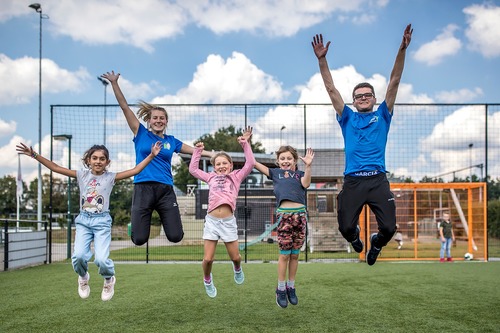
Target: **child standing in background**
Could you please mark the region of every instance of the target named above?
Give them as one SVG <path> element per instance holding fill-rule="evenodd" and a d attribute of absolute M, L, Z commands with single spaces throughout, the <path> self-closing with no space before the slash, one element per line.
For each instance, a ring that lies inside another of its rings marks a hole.
<path fill-rule="evenodd" d="M 440 257 L 440 262 L 445 262 L 445 251 L 446 253 L 447 261 L 452 261 L 451 250 L 451 244 L 455 241 L 455 237 L 449 213 L 443 213 L 443 219 L 439 227 L 439 233 L 441 242 Z"/>
<path fill-rule="evenodd" d="M 296 150 L 290 146 L 281 146 L 276 153 L 278 168 L 269 168 L 257 161 L 255 168 L 273 181 L 274 193 L 276 197 L 276 218 L 278 223 L 277 232 L 280 253 L 278 263 L 278 285 L 276 291 L 276 302 L 279 307 L 286 308 L 289 302 L 293 305 L 298 305 L 298 300 L 295 288 L 295 279 L 298 267 L 300 249 L 304 243 L 308 218 L 306 206 L 306 190 L 311 184 L 311 166 L 314 156 L 313 150 L 308 148 L 304 157 L 299 157 Z M 299 158 L 305 163 L 305 171 L 297 171 L 297 163 Z M 288 270 L 288 281 L 286 279 Z"/>
<path fill-rule="evenodd" d="M 97 266 L 99 274 L 105 278 L 101 298 L 104 302 L 113 298 L 116 279 L 113 260 L 109 259 L 109 249 L 111 241 L 111 231 L 112 219 L 109 213 L 109 200 L 112 189 L 116 181 L 132 177 L 141 171 L 157 156 L 161 149 L 161 143 L 157 142 L 152 147 L 149 155 L 132 169 L 116 173 L 107 171 L 110 162 L 108 149 L 102 145 L 95 145 L 85 152 L 82 160 L 86 169 L 77 171 L 62 167 L 36 153 L 32 147 L 28 147 L 22 143 L 16 146 L 17 152 L 31 157 L 52 171 L 66 176 L 76 178 L 78 182 L 80 195 L 80 212 L 75 221 L 76 232 L 75 233 L 74 252 L 72 256 L 72 263 L 74 271 L 78 274 L 78 294 L 83 299 L 88 298 L 90 294 L 88 266 L 88 262 L 92 256 L 91 247 L 91 242 L 94 241 L 94 251 L 95 258 L 94 262 Z"/>
<path fill-rule="evenodd" d="M 241 265 L 241 258 L 238 245 L 237 223 L 234 214 L 236 202 L 241 184 L 250 173 L 255 165 L 255 159 L 249 141 L 252 134 L 252 128 L 248 126 L 241 136 L 237 139 L 244 151 L 245 157 L 245 163 L 242 169 L 233 171 L 233 163 L 231 158 L 226 152 L 217 152 L 212 156 L 211 163 L 215 171 L 207 173 L 199 168 L 199 161 L 204 148 L 203 142 L 197 142 L 189 167 L 189 172 L 195 177 L 207 183 L 209 187 L 209 193 L 207 214 L 205 219 L 203 236 L 204 242 L 204 256 L 202 265 L 204 276 L 204 284 L 207 295 L 212 298 L 216 298 L 217 292 L 211 272 L 218 240 L 220 239 L 224 242 L 233 265 L 234 279 L 237 284 L 242 284 L 244 280 L 244 274 Z"/>

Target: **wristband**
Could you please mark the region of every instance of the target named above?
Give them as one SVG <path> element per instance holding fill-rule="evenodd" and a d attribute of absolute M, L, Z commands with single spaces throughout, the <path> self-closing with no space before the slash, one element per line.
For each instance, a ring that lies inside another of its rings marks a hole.
<path fill-rule="evenodd" d="M 37 153 L 33 151 L 31 155 L 32 158 L 35 159 L 40 155 L 38 154 Z"/>

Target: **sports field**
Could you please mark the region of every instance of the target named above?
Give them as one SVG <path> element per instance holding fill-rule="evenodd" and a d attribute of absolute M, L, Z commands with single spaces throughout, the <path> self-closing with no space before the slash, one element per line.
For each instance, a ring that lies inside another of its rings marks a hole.
<path fill-rule="evenodd" d="M 90 267 L 91 296 L 85 300 L 80 299 L 77 292 L 77 277 L 69 263 L 45 265 L 0 273 L 0 332 L 250 332 L 500 332 L 500 289 L 498 285 L 500 262 L 472 262 L 447 263 L 429 262 L 380 262 L 371 267 L 364 263 L 300 263 L 296 284 L 300 304 L 283 309 L 275 304 L 276 263 L 251 263 L 243 265 L 247 279 L 242 286 L 234 284 L 230 263 L 216 263 L 213 270 L 218 296 L 212 300 L 205 294 L 201 276 L 201 265 L 180 263 L 168 264 L 116 264 L 117 280 L 114 298 L 107 303 L 100 300 L 103 279 L 98 276 L 94 263 Z"/>

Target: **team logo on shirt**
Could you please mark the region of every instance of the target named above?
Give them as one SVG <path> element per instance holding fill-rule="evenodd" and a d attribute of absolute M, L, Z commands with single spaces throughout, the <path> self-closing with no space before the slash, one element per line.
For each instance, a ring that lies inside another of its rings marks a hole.
<path fill-rule="evenodd" d="M 380 117 L 377 116 L 373 116 L 370 120 L 369 122 L 370 124 L 373 123 L 378 122 L 378 118 Z"/>
<path fill-rule="evenodd" d="M 170 150 L 170 143 L 167 142 L 163 144 L 163 148 L 169 150 Z"/>

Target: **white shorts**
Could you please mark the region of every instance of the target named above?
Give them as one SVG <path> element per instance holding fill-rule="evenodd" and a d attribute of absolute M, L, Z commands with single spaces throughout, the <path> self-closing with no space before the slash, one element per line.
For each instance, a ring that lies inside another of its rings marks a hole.
<path fill-rule="evenodd" d="M 236 218 L 233 216 L 227 218 L 221 219 L 208 215 L 206 215 L 203 234 L 203 239 L 208 240 L 212 240 L 216 241 L 220 239 L 225 243 L 234 241 L 238 240 L 237 227 Z"/>

